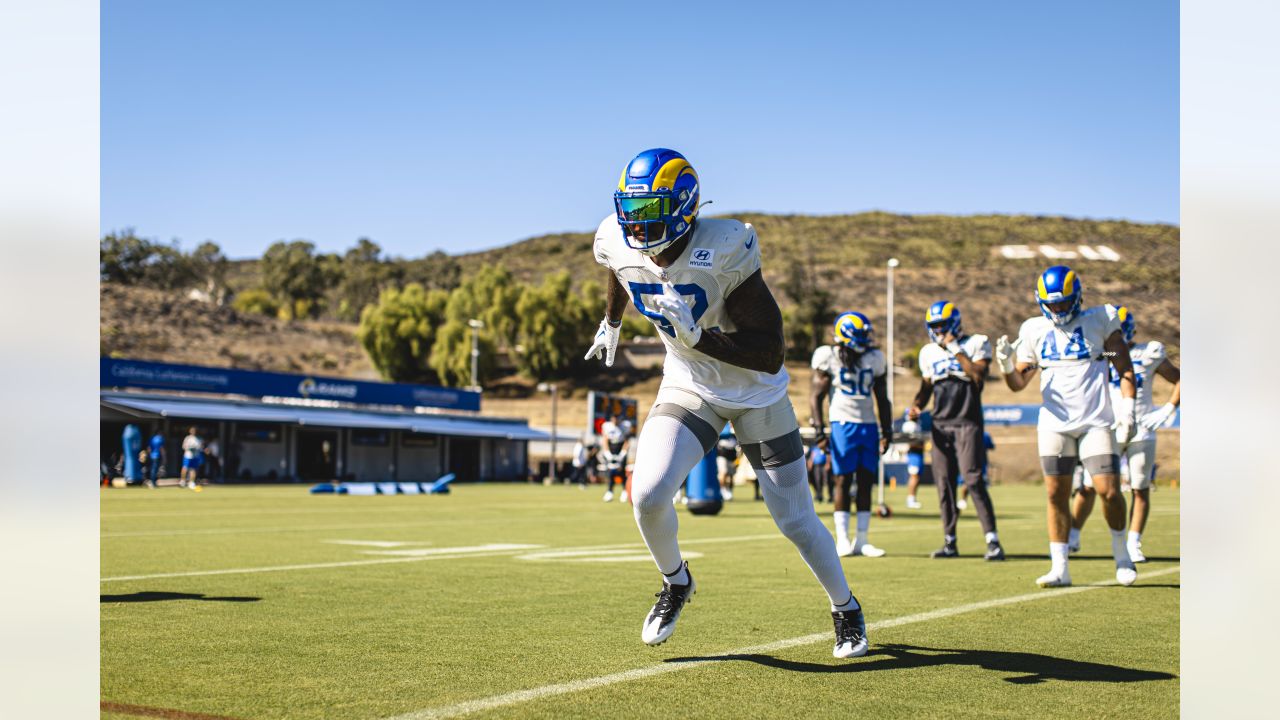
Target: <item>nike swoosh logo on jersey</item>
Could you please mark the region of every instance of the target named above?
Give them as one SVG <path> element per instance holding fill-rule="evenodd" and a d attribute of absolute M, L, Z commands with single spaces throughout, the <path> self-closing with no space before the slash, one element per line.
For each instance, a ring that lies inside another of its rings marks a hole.
<path fill-rule="evenodd" d="M 756 240 L 756 236 L 753 236 L 749 242 L 745 243 L 745 248 L 749 250 L 752 248 Z"/>

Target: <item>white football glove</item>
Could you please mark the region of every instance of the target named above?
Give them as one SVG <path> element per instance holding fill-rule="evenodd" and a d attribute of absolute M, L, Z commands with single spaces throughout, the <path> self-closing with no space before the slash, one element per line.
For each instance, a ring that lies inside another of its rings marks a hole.
<path fill-rule="evenodd" d="M 665 282 L 663 294 L 655 298 L 654 304 L 659 313 L 671 323 L 677 338 L 682 344 L 691 349 L 697 344 L 701 337 L 702 331 L 693 318 L 692 311 L 688 304 L 669 282 Z"/>
<path fill-rule="evenodd" d="M 1016 351 L 1015 345 L 1009 343 L 1007 335 L 1002 335 L 997 341 L 995 351 L 995 358 L 1001 373 L 1007 376 L 1015 371 L 1015 363 L 1014 359 Z"/>
<path fill-rule="evenodd" d="M 1177 407 L 1171 403 L 1167 403 L 1158 409 L 1146 415 L 1140 420 L 1140 424 L 1147 429 L 1153 431 L 1171 424 L 1177 411 Z"/>
<path fill-rule="evenodd" d="M 1134 437 L 1137 427 L 1137 423 L 1135 415 L 1136 407 L 1136 398 L 1121 397 L 1116 404 L 1115 410 L 1116 422 L 1114 426 L 1117 443 L 1126 444 Z"/>
<path fill-rule="evenodd" d="M 616 350 L 619 340 L 621 323 L 617 326 L 610 325 L 606 316 L 601 322 L 596 334 L 592 345 L 583 359 L 599 358 L 603 352 L 606 366 L 613 367 Z"/>

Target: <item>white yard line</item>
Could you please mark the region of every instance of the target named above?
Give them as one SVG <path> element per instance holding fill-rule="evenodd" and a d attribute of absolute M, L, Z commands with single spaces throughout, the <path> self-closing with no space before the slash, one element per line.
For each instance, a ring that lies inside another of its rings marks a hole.
<path fill-rule="evenodd" d="M 361 566 L 405 562 L 525 554 L 525 549 L 497 549 L 491 552 L 448 552 L 448 548 L 433 550 L 442 554 L 419 557 L 400 557 L 384 559 L 343 561 L 244 568 L 237 568 L 104 577 L 99 582 L 110 582 L 218 575 L 274 572 Z M 759 541 L 777 541 L 786 539 L 779 532 L 765 534 L 723 537 L 681 539 L 681 546 Z M 606 551 L 644 548 L 643 543 L 634 542 L 609 545 L 547 548 L 547 551 Z M 875 530 L 876 534 L 919 531 L 919 526 L 898 525 Z M 1003 527 L 1017 527 L 1042 524 L 1038 521 L 1025 520 L 1003 524 Z M 524 548 L 541 548 L 542 546 L 529 545 Z"/>
<path fill-rule="evenodd" d="M 424 709 L 397 716 L 387 720 L 442 720 L 559 695 L 568 694 L 700 667 L 721 660 L 707 659 L 703 660 L 659 664 L 617 673 L 487 697 L 446 706 Z M 1000 598 L 894 618 L 868 624 L 868 632 L 909 624 L 928 621 L 986 609 L 1080 593 L 1116 585 L 1114 581 L 1050 590 Z M 767 653 L 824 641 L 831 642 L 832 633 L 824 632 L 726 651 L 714 657 L 725 658 L 740 655 Z M 1179 566 L 1140 575 L 1139 580 L 1180 572 Z"/>
<path fill-rule="evenodd" d="M 396 524 L 374 523 L 340 525 L 308 526 L 257 527 L 253 528 L 222 528 L 187 530 L 159 530 L 112 532 L 102 532 L 100 538 L 117 538 L 163 536 L 247 534 L 324 531 L 365 529 L 374 529 L 433 528 L 433 524 L 424 521 L 410 524 Z"/>
<path fill-rule="evenodd" d="M 323 563 L 211 570 L 110 577 L 101 578 L 99 582 L 107 582 L 201 576 L 271 572 L 371 565 L 414 562 L 449 559 L 511 555 L 527 551 L 525 549 L 488 552 L 472 552 L 461 554 L 437 555 L 433 556 L 347 561 Z"/>
<path fill-rule="evenodd" d="M 401 557 L 385 559 L 348 561 L 241 568 L 222 569 L 107 577 L 101 578 L 99 582 L 106 582 L 217 575 L 273 572 L 384 564 L 473 557 L 486 557 L 521 554 L 531 549 L 541 547 L 536 545 L 511 545 L 489 552 L 460 552 L 456 548 L 452 553 L 415 557 Z M 684 540 L 682 544 L 696 544 L 783 539 L 779 533 L 760 535 Z M 618 545 L 596 546 L 584 546 L 576 548 L 556 548 L 565 551 L 576 551 L 643 548 L 643 543 L 627 543 Z M 434 552 L 449 551 L 447 547 Z"/>

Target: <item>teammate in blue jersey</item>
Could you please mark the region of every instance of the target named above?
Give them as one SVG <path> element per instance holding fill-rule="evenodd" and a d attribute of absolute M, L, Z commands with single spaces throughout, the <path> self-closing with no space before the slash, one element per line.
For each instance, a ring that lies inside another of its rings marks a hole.
<path fill-rule="evenodd" d="M 751 225 L 728 219 L 698 219 L 700 179 L 686 158 L 673 150 L 658 148 L 642 152 L 625 165 L 614 196 L 615 212 L 599 224 L 594 243 L 595 260 L 609 269 L 605 314 L 586 357 L 603 357 L 607 366 L 613 365 L 623 312 L 629 305 L 655 325 L 666 348 L 662 383 L 639 436 L 632 480 L 634 515 L 641 534 L 664 580 L 657 601 L 642 623 L 642 642 L 656 646 L 671 637 L 683 608 L 696 587 L 679 547 L 673 497 L 684 478 L 716 444 L 722 428 L 730 422 L 744 455 L 756 473 L 766 505 L 779 529 L 797 548 L 829 597 L 835 632 L 834 655 L 839 658 L 856 657 L 868 651 L 862 608 L 850 590 L 832 537 L 815 514 L 808 487 L 799 428 L 787 392 L 789 376 L 783 364 L 785 345 L 781 313 L 762 276 L 759 239 Z"/>
<path fill-rule="evenodd" d="M 833 513 L 838 553 L 843 556 L 882 557 L 886 552 L 868 541 L 871 512 L 871 489 L 877 478 L 880 460 L 892 439 L 892 409 L 887 390 L 887 363 L 884 353 L 874 345 L 872 324 L 866 316 L 857 312 L 845 312 L 836 318 L 833 335 L 834 344 L 819 346 L 812 357 L 811 422 L 818 438 L 824 436 L 823 403 L 829 400 L 831 431 L 829 447 L 834 484 Z M 856 478 L 856 533 L 852 541 L 849 536 L 850 506 L 849 491 Z"/>
<path fill-rule="evenodd" d="M 148 474 L 147 487 L 156 488 L 160 470 L 166 461 L 165 438 L 158 426 L 149 441 Z"/>

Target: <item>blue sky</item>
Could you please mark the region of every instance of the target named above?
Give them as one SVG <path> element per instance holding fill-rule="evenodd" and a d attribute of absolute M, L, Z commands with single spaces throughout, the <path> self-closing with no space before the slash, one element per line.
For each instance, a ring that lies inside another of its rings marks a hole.
<path fill-rule="evenodd" d="M 104 0 L 102 8 L 102 229 L 133 227 L 143 236 L 194 244 L 212 238 L 232 257 L 257 256 L 274 240 L 306 238 L 325 251 L 343 251 L 364 235 L 400 257 L 482 249 L 549 232 L 591 230 L 612 208 L 611 194 L 623 165 L 639 150 L 660 145 L 681 150 L 699 171 L 709 212 L 847 213 L 875 209 L 909 213 L 1026 213 L 1178 223 L 1178 5 L 1174 2 L 499 3 L 359 2 Z"/>

